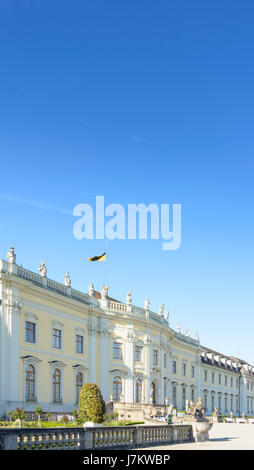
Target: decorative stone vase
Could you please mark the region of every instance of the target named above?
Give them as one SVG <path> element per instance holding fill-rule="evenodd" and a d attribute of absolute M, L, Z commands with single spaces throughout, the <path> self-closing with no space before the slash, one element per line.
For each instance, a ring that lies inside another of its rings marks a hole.
<path fill-rule="evenodd" d="M 212 428 L 213 424 L 214 423 L 210 423 L 207 421 L 196 421 L 192 423 L 193 429 L 193 434 L 196 442 L 203 442 L 209 439 L 208 431 Z"/>

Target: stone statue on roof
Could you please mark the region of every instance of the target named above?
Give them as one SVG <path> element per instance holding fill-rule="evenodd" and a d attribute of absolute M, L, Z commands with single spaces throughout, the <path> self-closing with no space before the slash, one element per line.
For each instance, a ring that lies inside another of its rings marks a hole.
<path fill-rule="evenodd" d="M 70 276 L 68 271 L 65 275 L 65 282 L 64 280 L 65 286 L 70 287 L 71 285 L 71 281 Z"/>
<path fill-rule="evenodd" d="M 46 277 L 47 275 L 47 269 L 44 261 L 41 261 L 41 262 L 38 267 L 38 269 L 40 273 L 40 274 L 42 277 Z"/>
<path fill-rule="evenodd" d="M 10 248 L 7 254 L 7 257 L 10 263 L 16 263 L 16 256 L 14 247 L 10 247 Z"/>

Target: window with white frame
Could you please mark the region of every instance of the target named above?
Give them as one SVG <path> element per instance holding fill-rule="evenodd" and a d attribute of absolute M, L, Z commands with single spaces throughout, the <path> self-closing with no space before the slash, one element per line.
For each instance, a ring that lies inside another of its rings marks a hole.
<path fill-rule="evenodd" d="M 191 367 L 191 377 L 194 378 L 195 376 L 195 367 L 193 364 Z"/>
<path fill-rule="evenodd" d="M 167 365 L 167 355 L 168 354 L 164 353 L 164 369 L 166 369 Z"/>
<path fill-rule="evenodd" d="M 25 373 L 26 394 L 26 401 L 33 401 L 36 399 L 35 394 L 35 369 L 33 365 L 29 364 L 26 368 Z"/>
<path fill-rule="evenodd" d="M 76 335 L 76 353 L 78 353 L 83 354 L 84 352 L 84 339 L 83 335 L 77 334 Z"/>
<path fill-rule="evenodd" d="M 212 373 L 212 383 L 214 383 L 215 379 L 215 375 L 213 371 Z"/>
<path fill-rule="evenodd" d="M 26 321 L 25 324 L 25 341 L 29 343 L 35 343 L 36 341 L 36 323 L 30 321 Z"/>
<path fill-rule="evenodd" d="M 122 389 L 122 381 L 121 377 L 117 377 L 119 376 L 115 377 L 114 376 L 113 383 L 113 401 L 115 402 L 119 402 L 121 401 Z"/>
<path fill-rule="evenodd" d="M 172 363 L 172 371 L 175 375 L 177 372 L 177 361 L 174 359 Z"/>
<path fill-rule="evenodd" d="M 140 345 L 135 345 L 135 361 L 140 362 L 142 362 L 143 358 L 143 347 Z"/>
<path fill-rule="evenodd" d="M 52 330 L 52 347 L 57 349 L 61 349 L 62 347 L 62 330 L 54 327 Z"/>
<path fill-rule="evenodd" d="M 52 380 L 53 390 L 53 403 L 60 403 L 61 401 L 61 373 L 60 369 L 56 368 L 55 368 L 53 372 L 53 378 L 52 376 L 53 382 Z"/>
<path fill-rule="evenodd" d="M 154 349 L 153 352 L 153 364 L 154 366 L 158 365 L 158 350 Z"/>
<path fill-rule="evenodd" d="M 113 359 L 123 359 L 122 344 L 121 342 L 115 341 L 113 343 Z"/>
<path fill-rule="evenodd" d="M 135 390 L 136 388 L 136 403 L 141 403 L 142 399 L 142 380 L 138 378 L 136 381 Z"/>
<path fill-rule="evenodd" d="M 182 375 L 185 376 L 186 376 L 186 362 L 183 361 L 182 364 Z"/>
<path fill-rule="evenodd" d="M 206 369 L 204 372 L 204 381 L 207 382 L 207 377 L 208 375 Z"/>
<path fill-rule="evenodd" d="M 79 402 L 80 394 L 83 384 L 83 374 L 80 372 L 79 371 L 76 375 L 76 404 L 80 403 Z"/>

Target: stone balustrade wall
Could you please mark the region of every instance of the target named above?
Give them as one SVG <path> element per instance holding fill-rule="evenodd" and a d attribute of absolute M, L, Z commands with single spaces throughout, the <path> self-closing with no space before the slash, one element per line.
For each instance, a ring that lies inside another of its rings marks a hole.
<path fill-rule="evenodd" d="M 152 445 L 188 441 L 193 441 L 192 425 L 165 425 L 163 426 L 132 426 L 100 427 L 88 428 L 84 429 L 79 427 L 67 428 L 52 428 L 6 429 L 0 430 L 0 450 L 85 450 L 115 448 L 129 448 L 142 447 Z"/>

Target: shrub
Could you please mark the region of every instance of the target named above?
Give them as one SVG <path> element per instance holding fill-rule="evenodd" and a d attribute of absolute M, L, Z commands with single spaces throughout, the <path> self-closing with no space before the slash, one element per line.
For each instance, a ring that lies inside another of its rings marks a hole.
<path fill-rule="evenodd" d="M 64 415 L 66 416 L 63 416 L 60 422 L 64 423 L 65 426 L 67 424 L 69 420 L 68 416 Z"/>
<path fill-rule="evenodd" d="M 13 411 L 12 411 L 10 415 L 11 415 L 11 419 L 15 420 L 20 419 L 21 421 L 26 419 L 26 415 L 24 411 L 24 408 L 17 408 Z"/>
<path fill-rule="evenodd" d="M 101 423 L 103 420 L 103 416 L 105 413 L 105 403 L 101 394 L 99 387 L 95 384 L 91 383 L 83 384 L 80 394 L 79 407 L 79 418 L 84 421 L 91 421 L 97 423 Z"/>
<path fill-rule="evenodd" d="M 40 407 L 39 405 L 35 407 L 34 412 L 34 413 L 38 415 L 38 418 L 40 421 L 43 413 L 43 410 L 41 406 Z"/>

